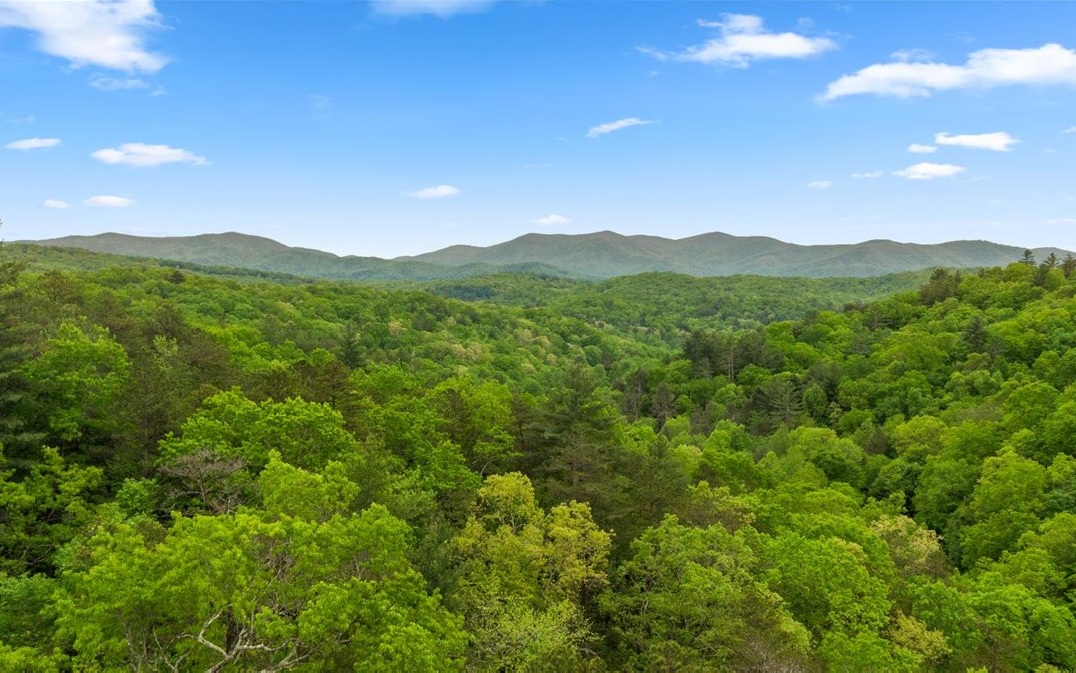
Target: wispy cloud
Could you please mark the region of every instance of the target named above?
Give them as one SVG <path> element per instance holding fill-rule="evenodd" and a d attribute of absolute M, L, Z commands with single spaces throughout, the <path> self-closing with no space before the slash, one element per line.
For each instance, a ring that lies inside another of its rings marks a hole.
<path fill-rule="evenodd" d="M 885 172 L 878 170 L 880 171 L 873 171 L 858 173 L 854 173 L 850 176 L 855 179 L 875 179 L 881 177 Z"/>
<path fill-rule="evenodd" d="M 421 199 L 437 199 L 457 196 L 462 192 L 456 187 L 451 185 L 444 184 L 425 188 L 411 192 L 405 192 L 404 195 L 414 198 Z"/>
<path fill-rule="evenodd" d="M 136 203 L 134 200 L 124 197 L 112 195 L 100 195 L 91 197 L 85 200 L 84 204 L 90 206 L 97 207 L 120 208 L 132 206 Z"/>
<path fill-rule="evenodd" d="M 53 148 L 61 145 L 62 141 L 57 138 L 42 138 L 34 137 L 11 142 L 5 145 L 5 149 L 27 151 L 25 150 L 46 149 Z"/>
<path fill-rule="evenodd" d="M 1068 218 L 1064 218 L 1052 219 L 1046 220 L 1046 224 L 1052 225 L 1065 224 L 1076 224 L 1076 218 L 1066 217 Z"/>
<path fill-rule="evenodd" d="M 951 135 L 943 132 L 935 134 L 935 141 L 938 145 L 953 146 L 976 149 L 981 149 L 1004 152 L 1010 151 L 1014 145 L 1021 141 L 1004 132 L 977 134 Z"/>
<path fill-rule="evenodd" d="M 95 151 L 90 156 L 106 164 L 119 165 L 126 165 L 138 167 L 153 167 L 173 163 L 187 163 L 195 165 L 204 165 L 208 163 L 206 159 L 187 150 L 178 148 L 173 148 L 166 145 L 152 145 L 141 143 L 125 143 L 116 148 L 107 148 Z"/>
<path fill-rule="evenodd" d="M 872 65 L 830 83 L 819 98 L 823 101 L 831 101 L 845 96 L 869 94 L 902 98 L 931 96 L 933 92 L 958 89 L 985 89 L 1011 85 L 1076 85 L 1076 52 L 1054 42 L 1037 48 L 1021 49 L 984 49 L 970 53 L 964 65 L 954 65 L 932 62 L 916 62 L 898 61 Z"/>
<path fill-rule="evenodd" d="M 1062 132 L 1065 134 L 1076 134 L 1076 126 L 1073 126 L 1069 127 Z"/>
<path fill-rule="evenodd" d="M 76 67 L 91 65 L 128 72 L 156 72 L 167 63 L 167 58 L 145 49 L 145 37 L 148 32 L 161 26 L 160 17 L 152 0 L 89 0 L 67 1 L 45 0 L 0 0 L 0 27 L 10 27 L 27 30 L 37 34 L 37 46 L 41 51 L 66 60 Z"/>
<path fill-rule="evenodd" d="M 698 20 L 699 26 L 718 30 L 718 36 L 699 44 L 677 52 L 666 52 L 642 46 L 640 51 L 660 60 L 685 61 L 742 68 L 747 67 L 755 60 L 776 59 L 796 59 L 809 57 L 837 48 L 832 40 L 822 37 L 810 37 L 794 32 L 773 33 L 765 29 L 762 18 L 754 15 L 724 14 L 719 21 Z"/>
<path fill-rule="evenodd" d="M 903 49 L 892 53 L 890 57 L 899 62 L 923 62 L 933 60 L 934 54 L 928 50 L 917 48 L 911 49 Z"/>
<path fill-rule="evenodd" d="M 652 120 L 646 120 L 636 117 L 630 117 L 611 122 L 600 124 L 590 128 L 585 137 L 592 138 L 622 130 L 633 126 L 648 125 L 654 123 Z"/>
<path fill-rule="evenodd" d="M 89 81 L 91 86 L 100 90 L 105 91 L 137 90 L 150 88 L 150 84 L 143 80 L 138 78 L 118 78 L 110 77 L 99 73 L 92 76 Z"/>
<path fill-rule="evenodd" d="M 926 154 L 933 153 L 937 150 L 937 146 L 923 144 L 913 143 L 906 149 L 912 153 Z"/>
<path fill-rule="evenodd" d="M 444 17 L 465 13 L 474 13 L 484 11 L 492 6 L 496 0 L 372 0 L 371 5 L 376 12 L 391 15 L 422 15 L 426 14 Z"/>
<path fill-rule="evenodd" d="M 52 209 L 66 209 L 71 206 L 65 201 L 56 199 L 45 199 L 41 205 L 45 208 Z"/>
<path fill-rule="evenodd" d="M 550 214 L 550 215 L 536 219 L 532 223 L 544 226 L 567 224 L 572 223 L 569 218 L 556 214 Z"/>
<path fill-rule="evenodd" d="M 832 182 L 829 180 L 819 180 L 810 182 L 807 185 L 808 188 L 818 190 L 824 190 L 828 189 L 832 186 Z"/>
<path fill-rule="evenodd" d="M 894 175 L 911 180 L 930 180 L 938 178 L 950 177 L 966 171 L 965 167 L 949 164 L 943 164 L 923 162 L 894 173 Z"/>

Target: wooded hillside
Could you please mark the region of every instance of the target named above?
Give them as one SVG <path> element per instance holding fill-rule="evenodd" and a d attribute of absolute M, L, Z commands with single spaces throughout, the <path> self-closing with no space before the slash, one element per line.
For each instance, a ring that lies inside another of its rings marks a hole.
<path fill-rule="evenodd" d="M 938 269 L 916 288 L 867 302 L 878 287 L 792 283 L 780 287 L 746 277 L 720 287 L 661 273 L 599 285 L 512 275 L 407 288 L 209 274 L 151 264 L 23 263 L 0 248 L 0 670 L 308 670 L 1044 671 L 1076 670 L 1076 284 L 1071 262 L 1027 260 L 966 275 Z"/>

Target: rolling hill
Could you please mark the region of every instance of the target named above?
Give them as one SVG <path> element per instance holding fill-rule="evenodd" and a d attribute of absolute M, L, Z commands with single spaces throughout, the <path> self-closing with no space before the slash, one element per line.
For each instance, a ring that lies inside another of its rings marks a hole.
<path fill-rule="evenodd" d="M 651 236 L 626 236 L 607 231 L 582 235 L 529 234 L 491 247 L 455 246 L 417 256 L 399 259 L 447 265 L 476 264 L 505 265 L 540 261 L 560 268 L 573 275 L 605 278 L 651 271 L 667 271 L 696 276 L 718 276 L 742 274 L 809 277 L 872 276 L 936 267 L 963 268 L 1003 265 L 1019 259 L 1023 248 L 984 241 L 959 241 L 928 245 L 876 240 L 855 244 L 829 245 L 796 245 L 765 237 L 739 237 L 717 232 L 681 239 L 669 239 Z M 1041 258 L 1052 252 L 1062 257 L 1066 252 L 1058 249 L 1036 249 L 1035 254 Z"/>
<path fill-rule="evenodd" d="M 936 267 L 967 268 L 1002 265 L 1018 260 L 1024 249 L 985 241 L 960 241 L 927 245 L 875 240 L 854 244 L 826 245 L 796 245 L 765 237 L 740 237 L 717 232 L 681 239 L 670 239 L 653 236 L 627 236 L 608 231 L 580 235 L 530 234 L 486 248 L 460 245 L 416 256 L 388 260 L 375 257 L 341 256 L 312 249 L 287 246 L 267 238 L 237 233 L 207 234 L 188 237 L 143 237 L 109 233 L 92 236 L 74 236 L 35 242 L 40 245 L 79 248 L 92 251 L 216 266 L 226 266 L 331 279 L 370 280 L 430 280 L 463 278 L 503 271 L 518 271 L 590 279 L 601 279 L 651 272 L 671 272 L 695 276 L 723 276 L 744 274 L 793 277 L 867 277 Z M 1050 248 L 1035 249 L 1040 259 L 1052 252 L 1064 257 L 1066 251 Z"/>
<path fill-rule="evenodd" d="M 48 240 L 27 242 L 45 246 L 75 248 L 102 253 L 175 261 L 207 266 L 228 267 L 337 280 L 432 280 L 463 278 L 507 270 L 550 275 L 566 275 L 562 270 L 539 263 L 492 265 L 482 263 L 447 265 L 418 261 L 395 261 L 375 257 L 339 256 L 326 252 L 306 248 L 286 246 L 269 238 L 230 232 L 218 234 L 205 234 L 187 237 L 144 237 L 113 233 L 90 236 L 73 236 Z"/>

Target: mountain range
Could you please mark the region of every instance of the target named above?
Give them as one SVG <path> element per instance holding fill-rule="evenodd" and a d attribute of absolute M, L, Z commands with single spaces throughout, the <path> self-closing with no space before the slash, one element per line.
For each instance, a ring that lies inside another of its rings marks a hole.
<path fill-rule="evenodd" d="M 1004 265 L 1019 259 L 1025 249 L 986 241 L 957 241 L 938 244 L 914 244 L 879 239 L 855 244 L 798 245 L 758 236 L 742 237 L 716 232 L 680 239 L 601 232 L 586 234 L 529 234 L 489 247 L 458 245 L 424 254 L 387 260 L 375 257 L 343 256 L 312 249 L 287 246 L 271 239 L 232 232 L 181 237 L 145 237 L 108 233 L 92 236 L 75 236 L 32 242 L 39 245 L 80 248 L 92 251 L 176 261 L 211 266 L 226 266 L 331 279 L 378 280 L 426 280 L 460 278 L 500 271 L 517 271 L 591 279 L 601 279 L 655 271 L 665 271 L 697 276 L 757 275 L 811 277 L 865 277 L 937 267 L 964 268 Z M 1032 251 L 1041 259 L 1052 253 L 1062 257 L 1068 252 L 1055 248 L 1039 248 Z"/>

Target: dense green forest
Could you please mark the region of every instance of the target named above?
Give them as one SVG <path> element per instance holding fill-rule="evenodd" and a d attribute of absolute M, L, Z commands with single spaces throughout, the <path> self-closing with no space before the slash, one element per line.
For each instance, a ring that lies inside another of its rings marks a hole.
<path fill-rule="evenodd" d="M 408 286 L 369 285 L 150 263 L 4 246 L 0 265 L 0 670 L 713 671 L 1076 671 L 1076 281 L 1072 261 L 1026 259 L 1001 268 L 871 280 L 694 279 L 661 273 L 594 283 L 513 274 Z"/>

